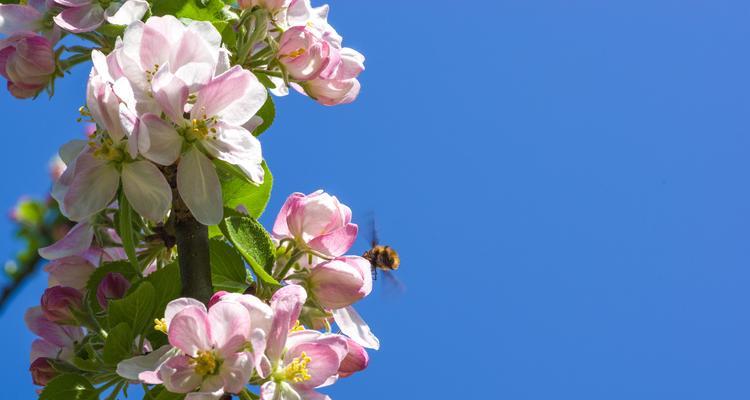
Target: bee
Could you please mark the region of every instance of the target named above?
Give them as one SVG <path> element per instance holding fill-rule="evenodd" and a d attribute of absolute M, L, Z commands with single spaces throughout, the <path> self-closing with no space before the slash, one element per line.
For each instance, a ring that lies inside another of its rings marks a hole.
<path fill-rule="evenodd" d="M 380 245 L 376 228 L 373 220 L 371 220 L 371 248 L 364 253 L 362 257 L 369 261 L 371 266 L 373 280 L 377 280 L 378 270 L 381 270 L 383 274 L 387 279 L 390 285 L 403 292 L 404 288 L 400 281 L 393 275 L 393 271 L 396 271 L 400 265 L 400 257 L 396 250 L 389 246 Z"/>

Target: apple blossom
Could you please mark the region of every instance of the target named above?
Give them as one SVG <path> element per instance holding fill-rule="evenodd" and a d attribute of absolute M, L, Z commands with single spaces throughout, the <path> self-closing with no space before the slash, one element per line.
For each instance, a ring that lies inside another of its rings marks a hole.
<path fill-rule="evenodd" d="M 372 276 L 370 263 L 361 257 L 355 256 L 346 256 L 323 262 L 312 268 L 308 279 L 309 289 L 320 305 L 328 309 L 336 309 L 346 307 L 367 296 L 372 291 Z"/>
<path fill-rule="evenodd" d="M 148 1 L 142 0 L 108 1 L 94 0 L 54 0 L 59 5 L 64 7 L 63 11 L 53 18 L 57 25 L 66 30 L 75 33 L 89 32 L 95 30 L 106 21 L 116 25 L 127 25 L 142 18 L 149 9 Z M 102 5 L 106 4 L 106 10 Z"/>
<path fill-rule="evenodd" d="M 44 267 L 44 271 L 48 273 L 48 286 L 64 286 L 73 288 L 80 291 L 85 288 L 89 278 L 95 269 L 95 266 L 83 257 L 75 255 L 54 260 Z"/>
<path fill-rule="evenodd" d="M 342 361 L 338 371 L 339 377 L 343 378 L 366 369 L 369 364 L 369 356 L 365 348 L 350 338 L 346 338 L 348 351 L 346 356 Z"/>
<path fill-rule="evenodd" d="M 32 361 L 40 357 L 56 358 L 64 360 L 70 359 L 74 353 L 75 346 L 83 340 L 84 336 L 84 332 L 80 327 L 72 326 L 62 326 L 51 321 L 45 317 L 41 307 L 37 306 L 28 309 L 25 314 L 24 319 L 27 326 L 32 332 L 41 337 L 32 343 L 32 351 L 30 357 Z"/>
<path fill-rule="evenodd" d="M 322 396 L 314 389 L 331 384 L 336 379 L 339 368 L 348 351 L 346 340 L 341 335 L 324 334 L 317 331 L 294 328 L 307 296 L 303 288 L 297 285 L 289 285 L 277 290 L 271 301 L 274 317 L 266 349 L 266 354 L 260 374 L 268 379 L 261 385 L 261 400 L 269 400 L 283 398 L 316 399 Z"/>
<path fill-rule="evenodd" d="M 182 199 L 198 221 L 206 225 L 214 225 L 219 223 L 223 215 L 221 192 L 218 176 L 212 163 L 204 152 L 211 156 L 237 166 L 252 182 L 263 183 L 263 173 L 260 143 L 243 125 L 262 107 L 267 95 L 266 90 L 253 74 L 237 66 L 213 78 L 194 94 L 194 103 L 190 109 L 188 119 L 185 115 L 191 97 L 189 86 L 178 77 L 162 72 L 155 80 L 158 88 L 153 94 L 167 117 L 167 121 L 152 113 L 144 115 L 141 120 L 151 142 L 151 146 L 144 156 L 158 163 L 168 165 L 176 161 L 184 144 L 187 149 L 181 156 L 177 171 L 177 186 Z"/>
<path fill-rule="evenodd" d="M 254 361 L 252 352 L 246 351 L 251 323 L 249 314 L 240 304 L 232 302 L 219 302 L 208 310 L 203 307 L 195 305 L 186 306 L 171 319 L 168 332 L 170 344 L 183 352 L 179 355 L 171 358 L 160 366 L 157 376 L 168 390 L 175 393 L 189 393 L 196 390 L 204 395 L 220 397 L 225 393 L 239 393 L 248 380 L 253 370 Z"/>
<path fill-rule="evenodd" d="M 60 373 L 51 365 L 51 358 L 41 357 L 34 360 L 31 364 L 29 370 L 32 376 L 32 380 L 35 385 L 44 386 L 51 380 Z"/>
<path fill-rule="evenodd" d="M 99 304 L 102 308 L 106 310 L 108 306 L 109 300 L 119 299 L 123 297 L 132 284 L 120 273 L 107 273 L 103 279 L 100 282 L 96 292 L 96 297 Z"/>
<path fill-rule="evenodd" d="M 291 78 L 299 80 L 308 80 L 322 76 L 328 76 L 339 63 L 339 51 L 328 42 L 319 37 L 308 26 L 295 26 L 284 32 L 279 42 L 279 60 L 285 67 Z"/>
<path fill-rule="evenodd" d="M 300 193 L 294 193 L 287 198 L 275 221 L 273 228 L 273 234 L 276 239 L 290 238 L 295 240 L 297 244 L 329 257 L 337 257 L 343 255 L 354 243 L 358 230 L 358 225 L 351 223 L 352 212 L 350 208 L 340 203 L 336 197 L 320 190 L 308 195 Z"/>
<path fill-rule="evenodd" d="M 49 40 L 42 36 L 28 32 L 19 32 L 7 38 L 0 40 L 0 76 L 6 77 L 8 89 L 12 95 L 18 98 L 28 98 L 36 96 L 40 91 L 46 87 L 55 71 L 55 55 Z"/>
<path fill-rule="evenodd" d="M 75 325 L 77 322 L 76 314 L 82 313 L 83 303 L 83 296 L 80 291 L 73 288 L 62 286 L 54 286 L 45 290 L 41 299 L 41 305 L 45 318 L 52 322 L 64 325 Z"/>

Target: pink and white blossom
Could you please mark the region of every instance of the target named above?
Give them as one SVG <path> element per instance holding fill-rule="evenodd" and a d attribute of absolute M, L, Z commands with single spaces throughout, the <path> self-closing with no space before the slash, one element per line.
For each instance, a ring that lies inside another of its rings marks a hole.
<path fill-rule="evenodd" d="M 208 310 L 202 305 L 187 305 L 170 319 L 168 331 L 170 345 L 182 351 L 179 355 L 172 357 L 161 365 L 157 373 L 157 377 L 167 390 L 176 393 L 190 393 L 187 398 L 193 399 L 204 398 L 219 398 L 225 393 L 238 393 L 244 387 L 253 371 L 254 357 L 252 352 L 247 351 L 251 338 L 249 334 L 251 325 L 250 317 L 244 307 L 238 303 L 221 301 Z"/>
<path fill-rule="evenodd" d="M 190 93 L 189 85 L 176 76 L 161 72 L 156 79 L 154 96 L 166 115 L 166 120 L 155 114 L 145 114 L 141 120 L 151 144 L 144 156 L 157 163 L 168 165 L 174 162 L 180 157 L 177 172 L 177 186 L 183 200 L 198 221 L 206 225 L 214 225 L 220 222 L 223 212 L 220 183 L 215 169 L 208 156 L 236 165 L 253 182 L 262 183 L 264 174 L 260 142 L 243 126 L 263 105 L 267 96 L 266 90 L 251 72 L 237 66 L 211 79 L 194 94 L 195 104 L 189 103 Z M 180 154 L 184 144 L 187 150 Z"/>
<path fill-rule="evenodd" d="M 62 326 L 51 321 L 45 317 L 41 307 L 36 306 L 28 309 L 25 314 L 24 319 L 26 324 L 30 331 L 40 337 L 33 342 L 30 357 L 31 362 L 40 357 L 46 357 L 64 360 L 68 360 L 73 357 L 76 344 L 80 343 L 84 337 L 84 332 L 80 327 L 74 326 Z"/>
<path fill-rule="evenodd" d="M 305 81 L 320 77 L 328 77 L 339 63 L 339 51 L 328 42 L 319 37 L 317 33 L 307 26 L 295 26 L 284 32 L 279 42 L 279 60 L 293 79 Z"/>
<path fill-rule="evenodd" d="M 321 263 L 312 268 L 308 279 L 309 289 L 320 305 L 327 309 L 337 309 L 349 306 L 368 295 L 372 289 L 372 276 L 370 262 L 361 257 L 357 256 L 345 256 Z"/>
<path fill-rule="evenodd" d="M 127 25 L 142 18 L 149 9 L 148 1 L 142 0 L 131 0 L 107 2 L 109 6 L 105 9 L 99 0 L 54 0 L 58 5 L 64 8 L 54 19 L 55 23 L 62 28 L 73 33 L 78 33 L 89 32 L 97 29 L 106 21 L 112 24 L 119 25 Z"/>
<path fill-rule="evenodd" d="M 331 384 L 337 379 L 339 367 L 348 353 L 348 349 L 345 338 L 339 335 L 327 334 L 311 330 L 298 330 L 294 329 L 307 296 L 303 288 L 297 285 L 288 285 L 278 290 L 271 299 L 271 307 L 274 313 L 274 317 L 266 349 L 266 354 L 259 374 L 268 380 L 261 386 L 261 400 L 282 399 L 298 399 L 309 400 L 326 398 L 321 394 L 314 390 Z"/>
<path fill-rule="evenodd" d="M 56 69 L 55 56 L 51 42 L 44 37 L 34 33 L 26 32 L 19 32 L 7 38 L 0 40 L 0 75 L 7 79 L 7 87 L 11 94 L 18 98 L 30 98 L 36 96 L 49 82 Z"/>
<path fill-rule="evenodd" d="M 320 190 L 308 195 L 300 193 L 294 193 L 287 198 L 275 221 L 273 228 L 273 236 L 279 240 L 286 238 L 294 239 L 298 245 L 312 250 L 328 257 L 338 257 L 344 255 L 351 247 L 356 239 L 358 228 L 356 224 L 351 223 L 352 215 L 351 209 L 345 205 L 340 203 L 336 197 Z"/>

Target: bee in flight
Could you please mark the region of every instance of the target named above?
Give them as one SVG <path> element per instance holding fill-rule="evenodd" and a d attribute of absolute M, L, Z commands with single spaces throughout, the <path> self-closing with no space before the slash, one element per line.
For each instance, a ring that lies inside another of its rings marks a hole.
<path fill-rule="evenodd" d="M 399 291 L 403 291 L 403 284 L 391 273 L 400 267 L 400 258 L 398 253 L 392 247 L 379 244 L 377 232 L 374 221 L 371 221 L 371 248 L 364 253 L 362 257 L 369 261 L 371 265 L 373 280 L 377 279 L 378 270 L 381 270 L 391 285 L 399 289 Z"/>

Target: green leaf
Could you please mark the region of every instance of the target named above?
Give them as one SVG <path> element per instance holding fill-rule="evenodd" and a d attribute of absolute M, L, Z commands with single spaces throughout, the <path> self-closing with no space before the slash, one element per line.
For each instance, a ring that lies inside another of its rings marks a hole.
<path fill-rule="evenodd" d="M 112 38 L 115 38 L 119 36 L 122 36 L 126 27 L 125 25 L 116 25 L 105 23 L 96 30 L 105 36 Z"/>
<path fill-rule="evenodd" d="M 133 336 L 136 336 L 144 332 L 145 328 L 153 323 L 156 297 L 156 291 L 154 287 L 150 282 L 144 281 L 133 291 L 122 299 L 110 301 L 109 306 L 109 326 L 116 326 L 124 322 L 128 324 L 132 328 Z"/>
<path fill-rule="evenodd" d="M 237 35 L 233 27 L 229 22 L 223 21 L 216 21 L 212 23 L 217 30 L 221 35 L 222 41 L 227 47 L 231 49 L 236 46 L 237 39 Z"/>
<path fill-rule="evenodd" d="M 225 5 L 222 0 L 173 0 L 167 1 L 161 0 L 152 2 L 152 14 L 156 16 L 173 15 L 178 18 L 184 18 L 201 21 L 219 21 L 228 20 L 227 16 L 223 11 Z"/>
<path fill-rule="evenodd" d="M 269 94 L 264 104 L 261 108 L 256 115 L 263 119 L 263 123 L 257 127 L 252 132 L 255 137 L 259 136 L 271 126 L 275 119 L 276 111 L 274 103 L 271 95 Z"/>
<path fill-rule="evenodd" d="M 233 217 L 225 218 L 221 226 L 222 231 L 224 234 L 250 265 L 259 279 L 265 283 L 276 285 L 280 284 L 269 274 L 275 262 L 275 247 L 269 235 L 265 230 L 254 218 L 244 216 L 242 217 Z"/>
<path fill-rule="evenodd" d="M 181 400 L 185 398 L 186 394 L 179 394 L 170 392 L 165 389 L 164 388 L 155 398 L 155 400 Z"/>
<path fill-rule="evenodd" d="M 247 289 L 249 285 L 247 281 L 247 271 L 242 257 L 238 252 L 222 239 L 215 238 L 210 240 L 209 244 L 212 279 L 215 291 L 225 290 L 225 291 L 242 293 Z"/>
<path fill-rule="evenodd" d="M 246 211 L 247 215 L 257 219 L 261 216 L 270 198 L 273 185 L 273 176 L 264 160 L 262 165 L 264 169 L 264 181 L 261 185 L 257 185 L 248 180 L 245 174 L 235 166 L 220 160 L 215 160 L 213 164 L 217 167 L 217 171 L 222 187 L 222 193 L 224 204 L 226 208 L 234 209 L 242 205 Z"/>
<path fill-rule="evenodd" d="M 121 323 L 109 331 L 104 345 L 102 358 L 104 362 L 110 365 L 115 365 L 124 359 L 129 358 L 132 353 L 132 345 L 135 338 L 132 334 L 132 330 L 127 323 Z"/>
<path fill-rule="evenodd" d="M 156 290 L 154 309 L 155 318 L 161 318 L 168 303 L 176 298 L 180 297 L 181 289 L 181 284 L 179 266 L 177 262 L 173 262 L 149 275 L 145 280 L 153 285 Z"/>
<path fill-rule="evenodd" d="M 122 190 L 119 200 L 118 233 L 122 240 L 123 247 L 134 270 L 140 272 L 141 270 L 137 258 L 135 247 L 133 224 L 133 211 L 123 191 Z"/>
<path fill-rule="evenodd" d="M 92 384 L 85 378 L 79 375 L 71 374 L 64 374 L 56 377 L 48 383 L 40 395 L 39 400 L 94 400 L 98 398 L 98 393 Z"/>

